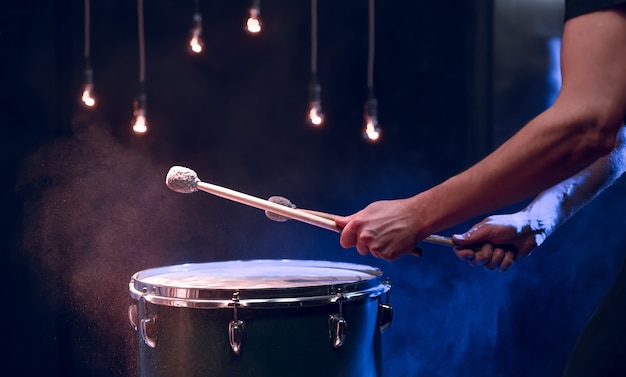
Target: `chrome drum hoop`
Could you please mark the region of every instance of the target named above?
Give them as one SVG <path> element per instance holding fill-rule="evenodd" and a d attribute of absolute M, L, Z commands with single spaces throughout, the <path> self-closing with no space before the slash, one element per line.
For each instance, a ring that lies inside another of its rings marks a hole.
<path fill-rule="evenodd" d="M 252 265 L 256 266 L 271 265 L 287 268 L 302 266 L 309 268 L 328 268 L 339 271 L 351 271 L 360 276 L 354 280 L 335 283 L 307 285 L 301 281 L 298 286 L 262 288 L 246 287 L 240 289 L 236 286 L 215 289 L 189 285 L 174 286 L 170 284 L 150 281 L 151 276 L 167 271 L 182 273 L 207 266 L 218 266 L 220 262 L 197 264 L 186 264 L 145 270 L 135 273 L 131 278 L 129 285 L 130 296 L 137 300 L 141 298 L 152 304 L 168 306 L 211 309 L 216 308 L 228 308 L 234 305 L 232 298 L 235 293 L 239 298 L 237 305 L 241 307 L 262 309 L 273 308 L 318 306 L 335 303 L 339 300 L 346 302 L 377 297 L 389 291 L 390 285 L 382 281 L 382 273 L 380 269 L 364 265 L 318 261 L 284 260 L 223 261 L 231 267 L 241 262 L 241 266 Z"/>

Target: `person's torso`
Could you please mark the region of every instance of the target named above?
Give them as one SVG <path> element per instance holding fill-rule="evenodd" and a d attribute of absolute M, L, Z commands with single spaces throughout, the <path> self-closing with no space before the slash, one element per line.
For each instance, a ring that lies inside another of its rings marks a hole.
<path fill-rule="evenodd" d="M 626 4 L 626 0 L 565 0 L 565 21 L 578 16 L 600 10 L 606 9 L 622 4 Z"/>

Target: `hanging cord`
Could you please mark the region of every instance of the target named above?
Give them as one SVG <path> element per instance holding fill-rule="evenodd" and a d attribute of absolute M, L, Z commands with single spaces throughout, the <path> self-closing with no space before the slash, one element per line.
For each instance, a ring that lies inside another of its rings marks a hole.
<path fill-rule="evenodd" d="M 84 5 L 84 12 L 85 10 L 84 19 L 85 17 L 84 26 L 84 55 L 86 60 L 88 60 L 90 55 L 90 0 L 85 0 Z"/>
<path fill-rule="evenodd" d="M 373 96 L 373 83 L 374 61 L 374 53 L 375 45 L 374 41 L 375 31 L 375 0 L 369 0 L 369 38 L 368 61 L 367 84 L 370 96 Z"/>
<path fill-rule="evenodd" d="M 145 82 L 145 55 L 144 32 L 144 25 L 143 4 L 143 0 L 138 0 L 138 25 L 139 47 L 139 60 L 140 64 L 139 71 L 139 81 L 142 86 Z"/>
<path fill-rule="evenodd" d="M 314 77 L 317 73 L 317 0 L 311 0 L 311 72 Z"/>

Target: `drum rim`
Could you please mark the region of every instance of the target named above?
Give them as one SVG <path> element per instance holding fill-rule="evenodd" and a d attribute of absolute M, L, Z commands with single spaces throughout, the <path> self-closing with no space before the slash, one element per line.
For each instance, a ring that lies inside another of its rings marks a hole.
<path fill-rule="evenodd" d="M 344 262 L 335 262 L 319 260 L 277 259 L 251 259 L 243 260 L 220 261 L 201 263 L 189 263 L 151 268 L 139 271 L 132 275 L 129 284 L 130 297 L 137 300 L 142 299 L 156 305 L 201 308 L 220 308 L 238 306 L 251 308 L 296 307 L 323 305 L 340 301 L 353 301 L 376 297 L 390 290 L 390 283 L 382 281 L 382 272 L 379 268 L 368 265 Z M 368 274 L 369 278 L 348 283 L 326 284 L 294 287 L 241 289 L 236 287 L 222 288 L 174 287 L 163 284 L 150 284 L 141 280 L 142 276 L 159 270 L 176 269 L 182 269 L 204 265 L 214 265 L 231 262 L 254 263 L 295 263 L 309 267 L 328 267 L 362 272 Z"/>

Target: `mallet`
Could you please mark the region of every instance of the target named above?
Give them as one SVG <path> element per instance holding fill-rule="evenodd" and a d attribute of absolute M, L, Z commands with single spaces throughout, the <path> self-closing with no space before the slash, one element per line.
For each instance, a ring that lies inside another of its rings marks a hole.
<path fill-rule="evenodd" d="M 426 242 L 451 246 L 455 246 L 451 238 L 439 235 L 430 235 L 423 240 Z M 268 199 L 268 201 L 282 205 L 290 208 L 297 209 L 296 205 L 292 203 L 289 199 L 281 196 L 273 196 Z M 335 218 L 339 216 L 334 214 L 312 210 L 304 209 L 298 209 L 301 211 L 334 221 L 334 217 Z M 283 222 L 288 220 L 288 218 L 272 212 L 267 210 L 266 209 L 265 213 L 268 218 L 275 221 Z"/>
<path fill-rule="evenodd" d="M 166 183 L 169 188 L 176 192 L 189 194 L 200 190 L 227 199 L 260 209 L 272 212 L 285 217 L 337 232 L 342 232 L 332 219 L 329 219 L 272 202 L 240 192 L 216 185 L 204 182 L 199 179 L 196 172 L 188 168 L 180 166 L 172 166 L 166 177 Z"/>

